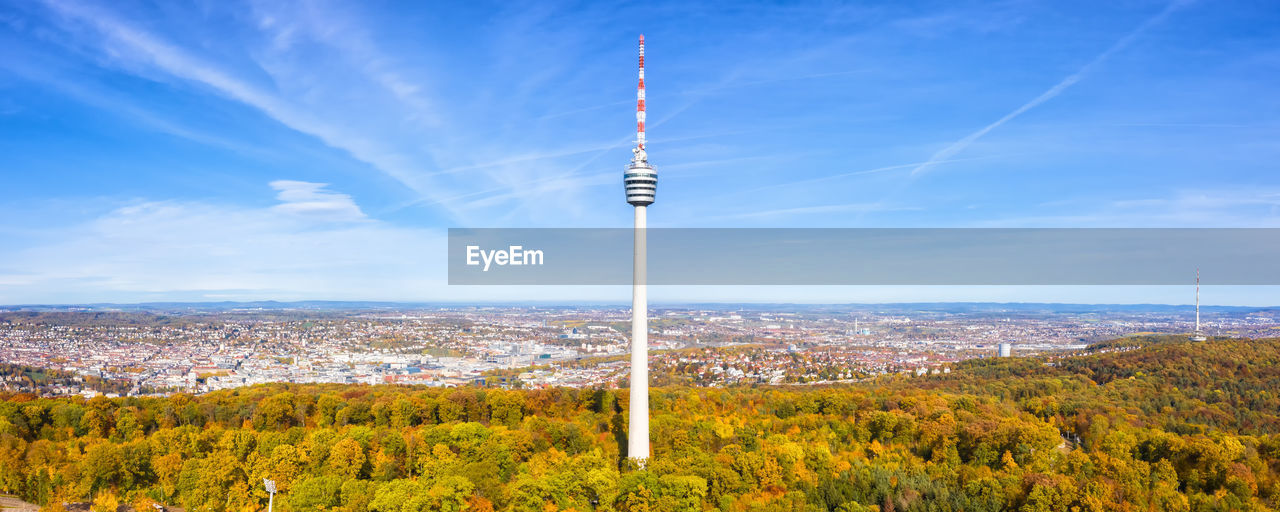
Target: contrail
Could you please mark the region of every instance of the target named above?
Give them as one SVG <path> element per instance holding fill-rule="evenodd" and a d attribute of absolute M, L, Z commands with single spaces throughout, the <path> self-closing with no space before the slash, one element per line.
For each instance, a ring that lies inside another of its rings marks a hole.
<path fill-rule="evenodd" d="M 1114 54 L 1124 49 L 1151 27 L 1161 22 L 1176 10 L 1195 0 L 1174 0 L 1159 13 L 1146 21 L 1104 51 L 1076 72 L 1068 76 L 1037 97 L 994 122 L 955 142 L 935 154 L 927 161 L 912 170 L 910 176 L 914 177 L 943 160 L 948 160 L 988 133 L 1024 113 L 1057 96 L 1080 80 L 1097 66 Z"/>

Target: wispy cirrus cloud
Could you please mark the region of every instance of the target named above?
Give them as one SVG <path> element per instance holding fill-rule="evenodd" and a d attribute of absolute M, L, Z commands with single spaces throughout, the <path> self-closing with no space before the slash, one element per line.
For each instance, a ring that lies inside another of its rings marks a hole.
<path fill-rule="evenodd" d="M 907 211 L 920 210 L 920 207 L 892 205 L 878 202 L 861 202 L 855 203 L 836 204 L 774 209 L 754 211 L 708 218 L 709 221 L 752 219 L 761 220 L 810 215 L 826 215 L 844 213 L 857 213 L 862 214 L 876 212 Z"/>
<path fill-rule="evenodd" d="M 1158 13 L 1121 38 L 1074 73 L 1066 77 L 1030 101 L 980 129 L 954 142 L 937 152 L 926 161 L 912 169 L 910 176 L 914 177 L 919 175 L 938 164 L 951 159 L 984 136 L 1008 122 L 1044 103 L 1058 96 L 1081 80 L 1110 57 L 1126 48 L 1152 27 L 1162 22 L 1177 10 L 1189 4 L 1195 0 L 1174 0 Z"/>
<path fill-rule="evenodd" d="M 147 65 L 170 76 L 202 85 L 226 97 L 252 107 L 290 128 L 315 137 L 332 147 L 339 149 L 385 173 L 424 197 L 433 197 L 441 192 L 422 175 L 407 155 L 380 143 L 378 139 L 344 129 L 342 123 L 326 120 L 315 111 L 278 94 L 269 87 L 238 76 L 233 72 L 183 49 L 106 11 L 82 4 L 60 0 L 46 0 L 47 4 L 74 26 L 69 28 L 73 30 L 80 26 L 90 26 L 102 39 L 112 57 L 134 65 Z"/>
<path fill-rule="evenodd" d="M 331 55 L 336 55 L 359 70 L 370 82 L 391 95 L 410 112 L 409 118 L 429 126 L 438 126 L 441 122 L 439 110 L 424 90 L 424 77 L 420 73 L 410 77 L 403 71 L 404 67 L 379 46 L 368 29 L 354 20 L 349 13 L 333 12 L 337 5 L 317 2 L 272 2 L 254 1 L 250 3 L 258 25 L 273 41 L 271 51 L 282 55 L 301 40 L 320 43 L 330 50 Z"/>
<path fill-rule="evenodd" d="M 513 211 L 553 203 L 581 203 L 594 184 L 563 179 L 605 154 L 625 146 L 630 139 L 623 127 L 616 143 L 578 136 L 548 139 L 547 118 L 538 115 L 535 95 L 555 87 L 564 74 L 580 73 L 563 58 L 550 58 L 538 51 L 539 66 L 511 55 L 530 55 L 523 46 L 512 52 L 503 45 L 525 45 L 519 38 L 501 38 L 495 47 L 477 50 L 505 55 L 494 70 L 468 70 L 520 77 L 494 81 L 492 76 L 462 77 L 422 68 L 434 58 L 400 47 L 390 51 L 380 45 L 355 6 L 321 2 L 278 3 L 254 2 L 249 13 L 234 13 L 232 19 L 250 22 L 223 48 L 183 34 L 163 31 L 164 24 L 112 4 L 44 0 L 59 20 L 65 37 L 85 53 L 101 52 L 98 62 L 140 77 L 193 85 L 261 112 L 272 120 L 345 153 L 407 187 L 414 197 L 400 204 L 443 210 L 453 221 L 466 224 L 499 220 Z M 494 30 L 508 26 L 528 37 L 549 27 L 515 9 L 497 16 Z M 442 76 L 457 83 L 471 80 L 465 94 L 443 105 L 432 96 Z M 572 209 L 542 210 L 543 217 L 564 221 L 576 218 Z M 557 45 L 564 49 L 579 32 L 567 31 Z M 555 186 L 526 186 L 556 180 Z M 628 126 L 622 113 L 619 127 Z"/>

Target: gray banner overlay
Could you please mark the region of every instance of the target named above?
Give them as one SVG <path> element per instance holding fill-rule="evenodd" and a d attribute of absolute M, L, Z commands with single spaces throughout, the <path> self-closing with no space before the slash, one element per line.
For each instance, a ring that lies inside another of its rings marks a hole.
<path fill-rule="evenodd" d="M 1280 285 L 1280 229 L 1261 228 L 1163 229 L 1154 228 L 1078 229 L 813 229 L 653 228 L 647 229 L 649 285 L 1191 285 L 1198 267 L 1205 285 Z M 633 230 L 628 228 L 540 229 L 451 229 L 448 238 L 448 280 L 450 285 L 620 285 L 632 283 Z"/>

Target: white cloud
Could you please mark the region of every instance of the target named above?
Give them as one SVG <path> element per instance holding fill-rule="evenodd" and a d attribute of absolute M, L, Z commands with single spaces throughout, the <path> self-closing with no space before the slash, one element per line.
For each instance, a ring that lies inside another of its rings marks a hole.
<path fill-rule="evenodd" d="M 214 297 L 290 299 L 306 298 L 415 300 L 438 295 L 445 282 L 445 241 L 443 231 L 402 227 L 366 218 L 348 195 L 325 190 L 323 184 L 277 180 L 270 185 L 278 191 L 281 204 L 270 207 L 248 207 L 199 201 L 146 201 L 119 207 L 81 223 L 57 229 L 43 239 L 49 241 L 20 248 L 0 249 L 0 261 L 6 262 L 0 273 L 0 303 L 172 300 L 206 300 Z"/>
<path fill-rule="evenodd" d="M 1211 189 L 1188 189 L 1175 191 L 1164 197 L 1149 196 L 1129 199 L 1107 200 L 1063 200 L 1041 204 L 1042 208 L 1058 210 L 1045 215 L 1021 214 L 1016 217 L 979 223 L 983 227 L 1123 227 L 1199 228 L 1280 228 L 1280 188 L 1216 188 Z"/>
<path fill-rule="evenodd" d="M 281 203 L 272 206 L 249 207 L 201 201 L 145 201 L 118 207 L 67 227 L 49 228 L 34 245 L 0 247 L 0 304 L 170 301 L 331 299 L 340 300 L 464 301 L 605 300 L 625 304 L 627 287 L 517 286 L 447 286 L 444 230 L 409 228 L 365 217 L 351 197 L 312 182 L 272 181 Z M 698 301 L 857 302 L 952 300 L 987 300 L 1097 302 L 1177 302 L 1185 299 L 1182 288 L 1154 287 L 672 287 L 652 287 L 653 300 L 680 302 Z M 1280 190 L 1235 190 L 1183 191 L 1163 198 L 1146 198 L 1090 204 L 1058 204 L 1051 207 L 1080 212 L 1057 217 L 1021 218 L 1011 226 L 1088 226 L 1245 227 L 1280 226 Z M 1239 290 L 1222 290 L 1214 304 L 1276 304 L 1275 287 L 1249 287 Z M 823 211 L 859 211 L 875 205 L 830 205 L 816 208 Z M 801 209 L 775 215 L 799 215 L 817 212 Z"/>
<path fill-rule="evenodd" d="M 313 218 L 317 220 L 344 221 L 353 221 L 364 220 L 366 216 L 349 195 L 325 190 L 328 184 L 286 180 L 279 180 L 270 182 L 270 186 L 278 191 L 277 198 L 283 203 L 273 207 L 277 211 L 301 217 Z"/>

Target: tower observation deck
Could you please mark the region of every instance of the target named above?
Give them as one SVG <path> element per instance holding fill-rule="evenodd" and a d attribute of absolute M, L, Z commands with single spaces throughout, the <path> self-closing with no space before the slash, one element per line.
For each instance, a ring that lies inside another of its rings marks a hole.
<path fill-rule="evenodd" d="M 624 173 L 624 182 L 627 202 L 634 206 L 646 206 L 655 202 L 657 182 L 657 171 L 645 159 L 644 151 L 639 149 Z"/>

